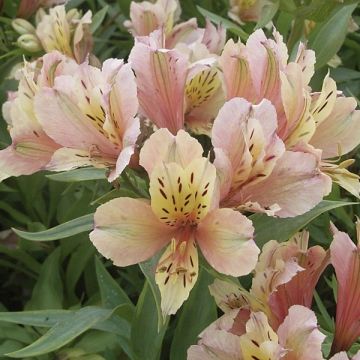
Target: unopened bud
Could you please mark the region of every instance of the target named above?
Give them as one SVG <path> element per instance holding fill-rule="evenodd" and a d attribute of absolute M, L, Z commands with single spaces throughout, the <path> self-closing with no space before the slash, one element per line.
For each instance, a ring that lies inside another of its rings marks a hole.
<path fill-rule="evenodd" d="M 12 26 L 15 31 L 19 34 L 21 35 L 26 34 L 35 34 L 36 29 L 35 28 L 31 23 L 26 20 L 19 18 L 17 18 L 12 21 Z"/>
<path fill-rule="evenodd" d="M 42 47 L 40 42 L 36 36 L 32 34 L 23 34 L 18 38 L 17 43 L 18 46 L 23 49 L 30 52 L 38 52 L 42 50 Z"/>

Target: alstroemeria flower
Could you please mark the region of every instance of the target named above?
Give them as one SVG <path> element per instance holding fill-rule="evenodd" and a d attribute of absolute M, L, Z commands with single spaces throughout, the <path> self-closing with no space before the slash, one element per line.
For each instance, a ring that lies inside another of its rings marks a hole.
<path fill-rule="evenodd" d="M 200 335 L 200 340 L 198 344 L 191 346 L 188 350 L 188 360 L 212 360 L 216 359 L 251 360 L 323 360 L 321 349 L 321 345 L 325 337 L 318 329 L 316 316 L 312 311 L 302 306 L 294 305 L 289 309 L 289 313 L 276 332 L 271 327 L 266 316 L 263 312 L 253 312 L 248 315 L 248 321 L 241 310 L 233 311 L 225 315 L 207 328 Z"/>
<path fill-rule="evenodd" d="M 63 4 L 50 9 L 48 14 L 42 13 L 38 16 L 40 20 L 36 28 L 36 34 L 45 52 L 49 53 L 54 50 L 57 50 L 65 55 L 75 59 L 78 63 L 82 63 L 91 52 L 93 43 L 89 25 L 91 24 L 92 18 L 91 10 L 89 11 L 83 16 L 76 10 L 71 10 L 67 13 Z"/>
<path fill-rule="evenodd" d="M 217 208 L 216 169 L 207 159 L 202 157 L 202 146 L 182 130 L 174 137 L 165 128 L 156 132 L 148 139 L 140 153 L 140 164 L 149 172 L 151 203 L 143 199 L 117 198 L 99 207 L 95 214 L 95 227 L 89 237 L 100 253 L 113 260 L 115 265 L 124 266 L 138 263 L 146 260 L 166 246 L 156 267 L 155 279 L 161 294 L 161 305 L 164 315 L 174 314 L 187 298 L 198 277 L 198 245 L 210 265 L 220 272 L 235 276 L 248 274 L 255 266 L 259 250 L 252 239 L 254 230 L 250 221 L 239 213 L 230 209 L 221 209 Z"/>
<path fill-rule="evenodd" d="M 181 9 L 178 0 L 158 0 L 154 3 L 145 1 L 139 3 L 132 1 L 130 7 L 130 15 L 131 21 L 125 21 L 124 25 L 129 28 L 134 37 L 148 36 L 155 30 L 163 29 L 165 46 L 168 50 L 177 47 L 186 53 L 191 54 L 192 59 L 199 59 L 207 57 L 211 54 L 220 54 L 225 43 L 226 37 L 226 31 L 222 26 L 216 27 L 207 19 L 205 29 L 198 27 L 196 17 L 184 22 L 176 24 L 180 17 Z"/>
<path fill-rule="evenodd" d="M 230 18 L 240 23 L 244 22 L 248 22 L 252 21 L 255 22 L 259 20 L 263 7 L 270 3 L 268 0 L 230 0 L 230 9 L 228 15 Z"/>
<path fill-rule="evenodd" d="M 333 240 L 330 246 L 331 262 L 335 269 L 338 284 L 337 289 L 337 299 L 336 316 L 335 333 L 331 351 L 334 353 L 344 350 L 348 350 L 351 346 L 360 336 L 360 244 L 360 223 L 358 219 L 356 224 L 358 244 L 356 246 L 347 234 L 339 231 L 332 224 Z"/>
<path fill-rule="evenodd" d="M 289 217 L 302 214 L 317 204 L 330 192 L 331 186 L 330 178 L 319 171 L 319 156 L 315 153 L 296 151 L 285 151 L 285 146 L 277 134 L 278 125 L 275 107 L 267 100 L 262 100 L 260 104 L 253 105 L 244 99 L 234 98 L 227 102 L 220 110 L 213 126 L 212 133 L 212 143 L 214 147 L 215 157 L 214 165 L 218 168 L 221 185 L 221 206 L 229 206 L 252 211 L 258 211 L 282 217 Z"/>
<path fill-rule="evenodd" d="M 124 24 L 131 32 L 135 36 L 147 36 L 153 31 L 164 27 L 166 34 L 169 34 L 172 30 L 176 21 L 178 21 L 181 11 L 181 9 L 178 0 L 158 0 L 154 3 L 149 1 L 136 2 L 132 1 L 130 5 L 130 17 L 131 21 L 127 20 Z"/>
<path fill-rule="evenodd" d="M 198 133 L 209 133 L 213 121 L 220 107 L 224 101 L 223 89 L 219 71 L 210 63 L 206 62 L 190 65 L 187 56 L 175 49 L 170 50 L 165 48 L 164 39 L 162 31 L 157 30 L 148 37 L 142 37 L 136 38 L 135 45 L 132 50 L 129 58 L 136 75 L 136 79 L 138 87 L 138 95 L 142 113 L 154 123 L 158 128 L 166 128 L 174 134 L 185 126 Z"/>
<path fill-rule="evenodd" d="M 39 7 L 51 7 L 51 6 L 63 4 L 67 2 L 67 0 L 21 0 L 18 7 L 17 13 L 17 17 L 24 18 L 28 18 L 32 15 L 37 11 Z"/>
<path fill-rule="evenodd" d="M 55 76 L 52 87 L 43 87 L 35 97 L 35 113 L 45 132 L 63 147 L 55 152 L 47 168 L 54 171 L 63 171 L 85 166 L 91 166 L 110 169 L 109 181 L 115 180 L 127 165 L 134 150 L 135 144 L 140 131 L 138 118 L 135 118 L 138 110 L 137 90 L 134 75 L 129 64 L 125 64 L 119 59 L 107 59 L 101 69 L 90 65 L 86 62 L 75 67 L 71 72 L 63 72 L 60 76 Z"/>
<path fill-rule="evenodd" d="M 43 86 L 51 86 L 50 83 L 55 75 L 60 73 L 66 69 L 70 71 L 73 67 L 73 61 L 65 58 L 56 52 L 45 56 L 35 63 L 26 63 L 20 72 L 20 80 L 17 92 L 11 94 L 7 102 L 5 102 L 2 109 L 4 118 L 8 123 L 8 127 L 12 140 L 12 144 L 7 148 L 0 151 L 0 181 L 12 176 L 28 175 L 40 170 L 45 169 L 53 154 L 61 146 L 45 133 L 35 113 L 34 106 L 34 98 Z"/>
<path fill-rule="evenodd" d="M 343 162 L 338 165 L 325 160 L 348 153 L 360 143 L 360 111 L 355 111 L 356 105 L 355 99 L 338 96 L 335 82 L 327 76 L 324 81 L 321 93 L 312 93 L 309 82 L 314 73 L 315 55 L 312 50 L 307 50 L 303 44 L 299 46 L 295 61 L 289 62 L 287 49 L 280 34 L 274 31 L 274 40 L 267 38 L 262 30 L 256 30 L 249 38 L 246 45 L 229 40 L 226 45 L 219 61 L 223 71 L 227 98 L 242 97 L 255 104 L 259 103 L 265 98 L 271 101 L 276 108 L 278 123 L 277 134 L 283 141 L 287 149 L 296 151 L 300 147 L 303 152 L 314 152 L 310 146 L 306 149 L 306 145 L 310 145 L 320 150 L 318 154 L 320 162 L 319 169 L 325 174 L 329 175 L 334 182 L 339 184 L 354 195 L 359 197 L 360 185 L 358 176 L 349 172 L 346 168 L 352 162 Z"/>
<path fill-rule="evenodd" d="M 310 308 L 312 303 L 314 289 L 322 272 L 329 262 L 326 251 L 318 245 L 308 249 L 308 242 L 309 236 L 308 232 L 304 231 L 293 236 L 289 241 L 280 243 L 274 240 L 267 242 L 263 248 L 256 267 L 251 289 L 247 291 L 235 285 L 224 281 L 216 280 L 210 287 L 210 291 L 219 307 L 225 312 L 235 308 L 249 308 L 253 311 L 261 311 L 266 314 L 272 327 L 276 330 L 288 313 L 288 309 L 293 305 L 301 305 Z"/>

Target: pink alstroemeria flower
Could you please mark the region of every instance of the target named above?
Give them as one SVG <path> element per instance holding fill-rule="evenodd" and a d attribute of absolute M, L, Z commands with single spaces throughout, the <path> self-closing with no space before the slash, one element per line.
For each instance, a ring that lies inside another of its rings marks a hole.
<path fill-rule="evenodd" d="M 49 136 L 62 147 L 55 152 L 46 168 L 53 171 L 63 171 L 85 166 L 91 166 L 110 169 L 109 181 L 113 181 L 118 177 L 129 162 L 134 150 L 136 141 L 140 132 L 139 119 L 135 117 L 138 110 L 137 90 L 134 75 L 129 64 L 124 64 L 123 60 L 117 59 L 108 59 L 103 63 L 102 70 L 90 65 L 86 62 L 79 65 L 75 64 L 75 69 L 55 77 L 51 87 L 44 87 L 35 95 L 35 110 L 36 116 L 45 132 Z"/>
<path fill-rule="evenodd" d="M 335 269 L 338 284 L 337 291 L 337 301 L 336 314 L 335 333 L 331 351 L 333 354 L 340 351 L 349 349 L 353 343 L 357 340 L 360 335 L 360 243 L 360 223 L 358 219 L 356 224 L 358 244 L 356 246 L 346 233 L 338 231 L 334 225 L 332 225 L 333 236 L 333 240 L 330 246 L 331 262 Z"/>
<path fill-rule="evenodd" d="M 140 105 L 142 114 L 149 119 L 159 128 L 166 128 L 174 134 L 185 126 L 197 133 L 209 133 L 214 119 L 224 100 L 224 96 L 219 71 L 210 63 L 206 62 L 190 65 L 188 56 L 175 49 L 170 50 L 165 48 L 164 35 L 161 30 L 157 30 L 149 36 L 136 38 L 134 46 L 129 57 L 133 70 L 135 71 Z"/>
<path fill-rule="evenodd" d="M 161 307 L 164 315 L 174 314 L 187 298 L 198 277 L 198 245 L 210 265 L 220 272 L 235 276 L 247 275 L 255 266 L 259 250 L 252 239 L 254 230 L 251 223 L 246 217 L 231 209 L 219 209 L 217 205 L 216 168 L 206 158 L 202 157 L 203 150 L 200 144 L 182 129 L 175 137 L 167 129 L 160 129 L 149 138 L 140 153 L 140 163 L 149 174 L 151 203 L 143 199 L 117 198 L 99 207 L 95 213 L 94 228 L 90 235 L 90 239 L 102 255 L 113 260 L 115 265 L 126 266 L 144 261 L 148 259 L 165 247 L 156 268 L 155 280 L 159 287 L 161 295 Z"/>
<path fill-rule="evenodd" d="M 188 350 L 188 360 L 231 360 L 323 360 L 321 349 L 321 345 L 325 337 L 318 329 L 317 320 L 315 314 L 310 310 L 302 306 L 294 305 L 289 309 L 289 313 L 281 324 L 276 332 L 271 327 L 266 316 L 263 312 L 251 312 L 249 316 L 241 310 L 234 310 L 220 318 L 203 331 L 200 335 L 200 339 L 197 345 L 191 346 Z"/>
<path fill-rule="evenodd" d="M 263 100 L 257 105 L 253 105 L 244 99 L 234 98 L 227 102 L 220 110 L 214 122 L 212 132 L 212 143 L 214 147 L 215 157 L 214 163 L 218 171 L 221 184 L 221 205 L 251 211 L 262 212 L 282 217 L 290 217 L 302 214 L 309 210 L 316 205 L 331 191 L 331 180 L 319 170 L 319 156 L 315 153 L 296 151 L 286 151 L 284 143 L 277 134 L 278 125 L 275 107 L 267 100 Z"/>
<path fill-rule="evenodd" d="M 261 15 L 261 12 L 264 6 L 268 5 L 268 0 L 229 0 L 230 8 L 228 16 L 235 21 L 240 23 L 245 22 L 254 22 L 258 21 Z"/>
<path fill-rule="evenodd" d="M 333 181 L 343 187 L 355 196 L 360 197 L 360 185 L 358 176 L 349 172 L 346 168 L 352 164 L 351 160 L 345 161 L 338 165 L 327 160 L 348 153 L 360 143 L 360 111 L 355 111 L 356 105 L 355 99 L 341 96 L 337 91 L 335 82 L 327 75 L 324 81 L 322 91 L 318 93 L 312 93 L 309 82 L 314 73 L 315 55 L 312 50 L 307 50 L 303 44 L 299 46 L 295 61 L 289 62 L 287 49 L 280 34 L 274 31 L 274 40 L 267 38 L 262 30 L 256 30 L 249 38 L 245 46 L 242 42 L 235 43 L 230 39 L 225 46 L 219 62 L 223 71 L 227 98 L 242 97 L 255 104 L 259 103 L 265 98 L 271 101 L 276 109 L 278 122 L 277 133 L 284 143 L 287 150 L 299 151 L 314 153 L 312 146 L 318 149 L 319 169 L 325 174 L 329 175 Z"/>
<path fill-rule="evenodd" d="M 286 317 L 289 309 L 293 305 L 300 305 L 310 308 L 312 303 L 314 289 L 322 272 L 329 262 L 326 251 L 319 246 L 315 246 L 308 249 L 308 232 L 304 231 L 294 235 L 289 241 L 280 243 L 274 240 L 267 242 L 263 248 L 256 267 L 251 289 L 247 291 L 233 284 L 217 279 L 210 287 L 210 291 L 219 307 L 225 312 L 235 308 L 249 308 L 253 311 L 263 311 L 268 318 L 272 328 L 276 330 Z"/>
<path fill-rule="evenodd" d="M 12 140 L 12 144 L 4 150 L 0 150 L 0 181 L 12 176 L 28 175 L 43 169 L 45 169 L 54 152 L 62 146 L 58 144 L 45 133 L 35 113 L 34 104 L 34 98 L 43 86 L 51 86 L 54 77 L 66 69 L 70 72 L 75 63 L 70 59 L 66 59 L 58 53 L 52 53 L 45 56 L 36 62 L 32 63 L 25 63 L 23 68 L 20 71 L 20 80 L 17 93 L 11 93 L 7 102 L 5 102 L 2 109 L 4 118 L 8 123 L 8 127 Z"/>
<path fill-rule="evenodd" d="M 198 59 L 207 57 L 211 54 L 220 54 L 225 43 L 226 37 L 226 32 L 223 26 L 216 27 L 207 19 L 205 28 L 199 28 L 197 24 L 197 19 L 193 18 L 181 23 L 175 24 L 179 19 L 181 11 L 180 5 L 178 0 L 158 0 L 154 3 L 148 1 L 138 2 L 132 1 L 130 7 L 130 15 L 131 21 L 125 21 L 124 25 L 129 29 L 133 36 L 148 36 L 155 30 L 164 29 L 165 46 L 168 50 L 177 47 L 186 53 L 192 53 L 191 57 Z"/>
<path fill-rule="evenodd" d="M 73 9 L 68 12 L 67 13 L 63 4 L 50 9 L 48 15 L 43 11 L 38 14 L 39 22 L 36 28 L 36 34 L 45 52 L 49 53 L 54 50 L 56 50 L 74 59 L 79 63 L 81 63 L 85 61 L 92 49 L 93 43 L 90 27 L 92 20 L 92 14 L 90 10 L 82 17 L 79 11 Z"/>

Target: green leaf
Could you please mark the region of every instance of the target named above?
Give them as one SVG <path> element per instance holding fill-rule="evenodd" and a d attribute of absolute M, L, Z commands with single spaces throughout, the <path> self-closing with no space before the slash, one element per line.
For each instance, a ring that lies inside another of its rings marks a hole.
<path fill-rule="evenodd" d="M 214 278 L 204 271 L 202 270 L 195 286 L 191 292 L 189 298 L 185 303 L 183 307 L 176 326 L 172 344 L 171 346 L 170 359 L 173 360 L 179 360 L 186 359 L 187 349 L 192 345 L 197 343 L 198 335 L 211 323 L 217 319 L 217 307 L 213 297 L 210 295 L 208 286 L 213 282 Z"/>
<path fill-rule="evenodd" d="M 105 320 L 111 316 L 113 312 L 112 310 L 90 307 L 85 307 L 73 313 L 71 317 L 63 320 L 57 323 L 46 333 L 32 344 L 20 350 L 7 354 L 7 356 L 14 358 L 19 358 L 32 357 L 48 353 L 57 350 L 71 341 L 98 323 Z"/>
<path fill-rule="evenodd" d="M 164 325 L 167 320 L 163 316 L 161 308 L 161 297 L 160 292 L 158 286 L 155 281 L 155 270 L 161 255 L 160 253 L 151 258 L 150 260 L 143 262 L 139 264 L 140 268 L 145 276 L 148 283 L 151 289 L 155 303 L 157 312 L 158 320 L 158 330 L 160 331 L 161 327 Z"/>
<path fill-rule="evenodd" d="M 316 53 L 316 68 L 320 68 L 326 64 L 340 49 L 345 39 L 348 29 L 348 25 L 351 15 L 358 4 L 351 4 L 342 7 L 330 17 L 327 21 L 318 24 L 309 40 L 309 45 Z"/>
<path fill-rule="evenodd" d="M 60 262 L 61 248 L 59 247 L 48 256 L 42 266 L 38 280 L 35 285 L 33 290 L 31 299 L 27 305 L 27 309 L 31 310 L 34 309 L 61 309 L 63 300 L 63 286 L 60 274 Z"/>
<path fill-rule="evenodd" d="M 22 238 L 33 241 L 50 241 L 57 240 L 65 238 L 85 232 L 90 231 L 93 227 L 93 214 L 88 214 L 72 220 L 44 231 L 38 232 L 27 232 L 15 229 L 13 230 L 16 234 Z"/>
<path fill-rule="evenodd" d="M 271 240 L 286 241 L 293 235 L 300 230 L 317 217 L 323 213 L 339 207 L 357 204 L 353 202 L 331 201 L 324 200 L 310 211 L 302 215 L 291 218 L 276 218 L 267 216 L 263 214 L 255 214 L 250 217 L 253 222 L 255 229 L 255 239 L 258 246 L 262 247 L 267 241 Z"/>
<path fill-rule="evenodd" d="M 92 17 L 92 21 L 90 27 L 91 33 L 93 34 L 99 28 L 103 21 L 108 11 L 109 7 L 110 6 L 106 6 L 99 11 Z"/>
<path fill-rule="evenodd" d="M 273 18 L 277 12 L 279 8 L 280 2 L 280 0 L 271 0 L 263 6 L 259 19 L 254 29 L 258 29 L 263 27 L 267 25 Z"/>
<path fill-rule="evenodd" d="M 102 301 L 102 305 L 107 308 L 113 308 L 121 304 L 128 304 L 134 307 L 131 301 L 123 290 L 117 282 L 113 279 L 104 266 L 100 260 L 96 256 L 95 260 L 96 272 Z"/>
<path fill-rule="evenodd" d="M 206 18 L 207 18 L 213 22 L 218 25 L 222 25 L 228 30 L 234 34 L 240 37 L 240 39 L 241 39 L 245 41 L 248 39 L 249 35 L 239 26 L 231 21 L 213 13 L 199 6 L 197 6 L 198 11 Z"/>
<path fill-rule="evenodd" d="M 75 182 L 79 182 L 91 180 L 99 180 L 106 179 L 106 169 L 88 168 L 81 168 L 64 172 L 56 173 L 57 174 L 46 175 L 46 177 L 54 181 L 64 182 L 68 182 L 72 183 Z"/>
<path fill-rule="evenodd" d="M 158 318 L 156 309 L 157 307 L 151 290 L 148 282 L 146 281 L 138 301 L 131 331 L 131 341 L 134 354 L 136 360 L 155 360 L 159 359 L 163 339 L 166 331 L 168 320 L 160 330 L 158 330 Z"/>

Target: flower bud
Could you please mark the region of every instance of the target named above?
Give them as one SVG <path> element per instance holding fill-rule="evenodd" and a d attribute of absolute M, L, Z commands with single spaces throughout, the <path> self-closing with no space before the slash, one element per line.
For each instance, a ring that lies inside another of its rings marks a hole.
<path fill-rule="evenodd" d="M 32 34 L 23 34 L 18 38 L 17 43 L 18 46 L 23 49 L 30 52 L 37 52 L 42 50 L 42 47 L 40 42 L 36 36 Z"/>
<path fill-rule="evenodd" d="M 31 23 L 26 20 L 19 18 L 17 18 L 12 21 L 12 26 L 15 31 L 19 34 L 21 35 L 26 34 L 35 34 L 35 28 Z"/>

